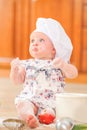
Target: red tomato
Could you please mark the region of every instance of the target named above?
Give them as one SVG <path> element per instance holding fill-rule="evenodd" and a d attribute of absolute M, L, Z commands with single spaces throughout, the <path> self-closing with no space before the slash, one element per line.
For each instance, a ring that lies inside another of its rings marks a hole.
<path fill-rule="evenodd" d="M 55 118 L 55 116 L 51 114 L 47 113 L 42 114 L 38 115 L 38 120 L 39 118 L 40 123 L 47 124 L 53 123 L 53 122 Z"/>

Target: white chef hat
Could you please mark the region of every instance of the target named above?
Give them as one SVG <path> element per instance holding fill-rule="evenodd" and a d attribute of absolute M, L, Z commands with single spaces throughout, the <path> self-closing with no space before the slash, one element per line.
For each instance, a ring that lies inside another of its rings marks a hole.
<path fill-rule="evenodd" d="M 36 29 L 33 31 L 37 32 L 41 32 L 48 36 L 52 42 L 56 50 L 56 54 L 55 57 L 60 57 L 66 62 L 68 62 L 70 59 L 72 52 L 73 47 L 70 39 L 66 33 L 63 28 L 58 21 L 55 20 L 51 18 L 38 18 L 36 22 Z"/>

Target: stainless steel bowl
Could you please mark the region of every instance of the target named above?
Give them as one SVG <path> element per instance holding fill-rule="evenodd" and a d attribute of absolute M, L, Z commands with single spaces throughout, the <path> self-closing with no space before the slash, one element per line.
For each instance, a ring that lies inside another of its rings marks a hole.
<path fill-rule="evenodd" d="M 62 118 L 58 120 L 57 119 L 56 125 L 56 129 L 59 130 L 72 130 L 73 126 L 74 126 L 74 122 L 71 118 L 67 117 L 63 117 L 65 118 Z"/>

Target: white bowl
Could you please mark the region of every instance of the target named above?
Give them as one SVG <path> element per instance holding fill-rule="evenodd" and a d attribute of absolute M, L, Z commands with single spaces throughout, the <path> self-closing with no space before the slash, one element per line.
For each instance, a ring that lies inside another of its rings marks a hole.
<path fill-rule="evenodd" d="M 59 93 L 61 94 L 57 94 L 56 97 L 56 118 L 58 119 L 64 117 L 69 117 L 73 119 L 74 120 L 82 122 L 87 123 L 87 94 L 77 93 Z"/>

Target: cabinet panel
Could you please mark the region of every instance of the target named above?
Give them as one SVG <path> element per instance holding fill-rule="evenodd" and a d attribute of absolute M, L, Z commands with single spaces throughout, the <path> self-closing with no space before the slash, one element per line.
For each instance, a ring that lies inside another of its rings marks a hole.
<path fill-rule="evenodd" d="M 30 24 L 30 0 L 0 0 L 0 57 L 8 57 L 12 58 L 16 57 L 25 58 L 29 57 L 28 47 L 29 45 L 29 40 L 30 26 L 29 28 Z"/>
<path fill-rule="evenodd" d="M 87 4 L 87 0 L 83 0 L 83 3 L 86 4 Z"/>
<path fill-rule="evenodd" d="M 81 45 L 82 41 L 81 37 L 82 29 L 81 31 L 82 21 L 82 0 L 74 0 L 73 3 L 73 28 L 72 39 L 74 47 L 73 52 L 73 61 L 74 63 L 77 67 L 80 72 L 81 70 L 81 61 L 80 63 L 81 55 Z"/>
<path fill-rule="evenodd" d="M 13 14 L 14 10 L 13 5 L 14 5 L 14 1 L 12 0 L 6 1 L 8 0 L 0 0 L 0 57 L 13 57 L 14 55 L 14 49 L 13 51 L 14 43 L 14 37 L 13 39 L 14 31 L 14 25 L 13 27 L 14 21 L 14 12 Z"/>
<path fill-rule="evenodd" d="M 83 48 L 82 49 L 86 49 L 87 51 L 87 28 L 86 28 L 84 30 L 83 28 L 83 33 L 82 37 L 83 35 L 82 40 Z M 83 51 L 84 51 L 85 50 L 83 50 Z"/>
<path fill-rule="evenodd" d="M 32 1 L 31 4 L 31 32 L 35 27 L 35 23 L 37 18 L 40 17 L 50 17 L 55 19 L 59 21 L 62 25 L 70 37 L 71 37 L 72 29 L 72 6 L 73 0 L 32 0 L 34 1 L 30 0 Z"/>
<path fill-rule="evenodd" d="M 87 72 L 87 50 L 84 50 L 82 54 L 81 66 L 82 72 Z"/>
<path fill-rule="evenodd" d="M 29 57 L 29 53 L 28 49 L 29 45 L 29 41 L 30 25 L 30 15 L 29 17 L 30 9 L 29 11 L 30 7 L 30 1 L 28 0 L 16 0 L 15 3 L 15 19 L 14 23 L 15 22 L 14 26 L 15 30 L 15 57 L 17 57 L 17 56 L 21 58 L 27 58 Z"/>
<path fill-rule="evenodd" d="M 81 50 L 81 71 L 83 72 L 87 72 L 87 0 L 83 1 L 85 0 L 83 0 L 82 9 L 83 7 L 82 14 L 82 33 L 81 37 L 82 35 L 81 39 L 82 37 Z"/>
<path fill-rule="evenodd" d="M 83 5 L 83 26 L 86 26 L 87 28 L 87 3 Z"/>

